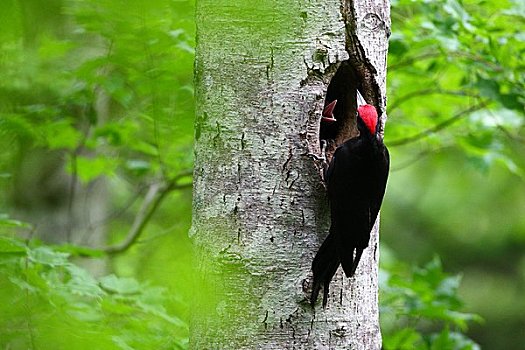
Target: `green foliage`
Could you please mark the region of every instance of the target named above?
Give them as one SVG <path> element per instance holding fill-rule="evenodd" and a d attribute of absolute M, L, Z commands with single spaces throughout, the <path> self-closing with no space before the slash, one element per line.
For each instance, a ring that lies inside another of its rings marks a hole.
<path fill-rule="evenodd" d="M 524 274 L 516 265 L 522 260 L 525 238 L 524 202 L 523 198 L 525 167 L 525 72 L 522 58 L 525 52 L 525 43 L 522 30 L 525 20 L 522 1 L 441 0 L 435 1 L 394 0 L 392 4 L 392 35 L 390 42 L 388 69 L 388 121 L 384 137 L 392 156 L 392 170 L 385 202 L 382 209 L 382 244 L 394 250 L 400 259 L 413 263 L 425 262 L 437 253 L 442 257 L 446 271 L 460 271 L 464 277 L 459 292 L 466 302 L 464 310 L 474 310 L 484 318 L 485 324 L 471 324 L 468 334 L 485 348 L 498 349 L 512 348 L 518 343 L 523 343 L 521 315 L 525 310 L 525 305 L 522 301 Z M 407 320 L 406 338 L 421 345 L 421 327 L 415 329 Z M 443 330 L 464 331 L 446 324 Z M 382 319 L 388 318 L 388 312 L 382 312 Z"/>
<path fill-rule="evenodd" d="M 382 269 L 380 273 L 380 294 L 381 317 L 384 349 L 417 349 L 426 350 L 439 349 L 476 350 L 480 347 L 462 333 L 466 331 L 469 322 L 481 320 L 479 316 L 473 314 L 461 312 L 462 303 L 458 297 L 458 291 L 460 280 L 459 276 L 449 276 L 443 272 L 441 262 L 437 257 L 421 268 L 410 268 L 405 264 L 396 261 L 388 255 L 382 259 Z"/>
<path fill-rule="evenodd" d="M 520 2 L 506 1 L 501 2 L 444 0 L 420 2 L 397 0 L 392 2 L 393 32 L 389 57 L 389 107 L 388 142 L 392 147 L 415 143 L 414 147 L 402 149 L 408 160 L 452 148 L 463 152 L 472 165 L 482 170 L 487 170 L 494 164 L 501 164 L 513 173 L 523 177 L 525 165 L 519 153 L 512 151 L 513 147 L 523 148 L 523 134 L 525 122 L 525 79 L 523 62 L 520 58 L 525 52 L 525 44 L 521 28 L 525 20 Z"/>
<path fill-rule="evenodd" d="M 393 170 L 384 207 L 382 245 L 386 242 L 406 261 L 425 260 L 439 250 L 447 269 L 470 269 L 460 289 L 458 277 L 446 275 L 436 258 L 422 268 L 410 268 L 383 253 L 381 279 L 381 317 L 386 349 L 478 349 L 477 345 L 465 335 L 468 326 L 478 328 L 479 317 L 465 312 L 460 293 L 470 309 L 485 307 L 487 329 L 507 328 L 514 333 L 503 337 L 491 333 L 492 347 L 511 348 L 522 328 L 524 265 L 521 252 L 525 239 L 525 220 L 515 218 L 525 210 L 521 180 L 509 177 L 505 170 L 523 179 L 525 81 L 523 59 L 525 51 L 524 12 L 522 1 L 441 0 L 437 1 L 393 0 L 393 24 L 389 55 L 387 143 L 392 151 Z M 140 1 L 74 0 L 27 1 L 5 0 L 0 18 L 4 24 L 0 40 L 0 211 L 12 213 L 17 205 L 27 209 L 18 180 L 26 175 L 20 162 L 37 154 L 55 154 L 61 167 L 86 187 L 101 179 L 107 179 L 110 211 L 101 223 L 109 232 L 109 241 L 121 241 L 140 208 L 138 203 L 151 183 L 169 183 L 192 168 L 194 23 L 192 1 Z M 0 214 L 0 273 L 0 346 L 7 348 L 169 349 L 186 347 L 190 271 L 188 266 L 189 244 L 186 235 L 191 219 L 191 192 L 174 191 L 158 206 L 141 239 L 124 255 L 108 257 L 102 250 L 68 244 L 57 246 L 10 238 L 16 232 L 31 236 L 40 226 Z M 246 30 L 261 31 L 260 41 L 301 32 L 306 13 L 296 16 L 298 23 L 275 23 L 275 2 L 246 4 L 247 16 L 266 15 L 272 26 L 257 28 L 247 25 Z M 108 260 L 111 273 L 99 278 L 78 264 L 80 255 L 96 261 Z M 479 296 L 480 285 L 491 291 Z M 497 319 L 503 308 L 509 317 Z M 417 163 L 406 172 L 395 171 Z M 475 335 L 481 339 L 486 332 L 482 329 Z M 201 19 L 203 25 L 218 25 Z M 503 168 L 494 173 L 495 164 Z M 299 13 L 300 8 L 285 8 Z"/>
<path fill-rule="evenodd" d="M 113 274 L 98 279 L 91 276 L 89 272 L 72 262 L 69 255 L 53 247 L 32 242 L 28 244 L 16 239 L 2 236 L 0 240 L 0 300 L 10 300 L 0 304 L 0 345 L 4 348 L 28 348 L 51 349 L 63 348 L 80 349 L 86 348 L 109 349 L 186 349 L 187 325 L 173 314 L 168 311 L 166 306 L 171 298 L 165 288 L 154 286 L 148 283 L 140 283 L 134 278 L 118 277 Z"/>
<path fill-rule="evenodd" d="M 7 0 L 0 15 L 5 26 L 0 36 L 0 123 L 0 212 L 10 213 L 0 217 L 0 347 L 16 349 L 37 348 L 106 349 L 169 349 L 186 348 L 189 251 L 186 235 L 191 218 L 191 178 L 186 179 L 192 167 L 192 157 L 194 25 L 192 0 L 115 1 L 85 0 L 51 0 L 46 2 Z M 162 196 L 164 206 L 156 207 L 154 221 L 150 221 L 136 245 L 147 242 L 138 249 L 131 248 L 122 256 L 109 258 L 104 251 L 68 243 L 60 246 L 38 243 L 33 239 L 28 243 L 10 238 L 16 233 L 30 237 L 60 237 L 58 232 L 45 232 L 49 227 L 39 223 L 38 214 L 44 212 L 44 222 L 62 220 L 57 218 L 79 208 L 84 198 L 75 198 L 79 188 L 89 190 L 103 180 L 107 196 L 99 204 L 104 212 L 100 218 L 91 218 L 83 232 L 73 232 L 78 243 L 102 226 L 108 233 L 108 243 L 122 240 L 128 233 L 148 187 L 158 184 L 171 184 Z M 93 263 L 107 264 L 108 275 L 100 278 L 93 277 Z M 57 183 L 52 180 L 55 173 L 62 174 Z M 23 217 L 31 224 L 11 218 Z M 178 190 L 180 183 L 187 189 Z"/>
<path fill-rule="evenodd" d="M 103 174 L 112 178 L 119 167 L 126 171 L 126 164 L 142 162 L 141 171 L 130 175 L 153 175 L 162 168 L 165 177 L 171 177 L 183 170 L 191 168 L 192 162 L 190 147 L 192 138 L 193 106 L 192 68 L 193 64 L 193 40 L 191 20 L 180 15 L 178 6 L 192 6 L 189 2 L 170 3 L 166 1 L 158 1 L 154 4 L 98 1 L 65 1 L 63 10 L 74 23 L 74 29 L 63 38 L 43 35 L 36 48 L 28 50 L 22 40 L 0 42 L 5 59 L 0 61 L 1 99 L 0 145 L 6 149 L 37 147 L 63 151 L 79 156 L 68 158 L 83 164 L 75 164 L 82 181 L 88 182 Z"/>

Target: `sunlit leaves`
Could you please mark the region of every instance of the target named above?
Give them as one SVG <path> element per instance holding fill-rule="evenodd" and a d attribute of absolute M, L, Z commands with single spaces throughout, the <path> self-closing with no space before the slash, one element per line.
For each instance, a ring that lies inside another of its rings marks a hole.
<path fill-rule="evenodd" d="M 57 252 L 53 251 L 50 247 L 43 246 L 32 249 L 28 249 L 28 258 L 31 262 L 52 267 L 63 266 L 68 264 L 68 253 Z"/>
<path fill-rule="evenodd" d="M 106 290 L 110 292 L 122 294 L 136 294 L 139 290 L 139 285 L 137 281 L 131 278 L 119 278 L 114 275 L 110 275 L 101 279 L 101 286 Z"/>
<path fill-rule="evenodd" d="M 0 236 L 0 258 L 1 260 L 3 254 L 25 253 L 25 247 L 21 242 L 7 238 L 7 237 Z"/>
<path fill-rule="evenodd" d="M 2 205 L 9 201 L 14 182 L 26 168 L 41 173 L 36 162 L 18 171 L 20 159 L 37 158 L 52 153 L 57 165 L 48 164 L 49 169 L 64 176 L 66 191 L 55 195 L 73 199 L 73 210 L 83 191 L 66 192 L 73 187 L 86 186 L 104 176 L 108 184 L 107 212 L 102 221 L 91 222 L 86 234 L 101 227 L 117 239 L 128 230 L 140 202 L 144 183 L 167 181 L 192 167 L 193 83 L 194 34 L 193 1 L 153 1 L 52 0 L 45 4 L 27 3 L 28 8 L 52 8 L 50 15 L 60 19 L 60 26 L 54 27 L 59 21 L 27 26 L 27 31 L 43 27 L 42 32 L 33 33 L 30 41 L 25 39 L 21 23 L 48 15 L 17 10 L 22 2 L 6 2 L 7 16 L 0 15 L 9 24 L 1 33 L 0 52 L 0 175 L 3 195 L 0 199 Z M 103 251 L 68 244 L 60 247 L 42 246 L 28 247 L 25 243 L 1 237 L 0 245 L 0 298 L 13 302 L 0 309 L 0 346 L 40 347 L 75 348 L 75 344 L 89 344 L 91 348 L 123 348 L 173 349 L 187 346 L 185 324 L 172 314 L 174 308 L 185 309 L 184 303 L 169 300 L 164 289 L 140 282 L 132 277 L 118 277 L 118 273 L 97 279 L 70 261 L 71 256 L 104 259 Z M 169 206 L 169 221 L 177 220 L 177 231 L 186 231 L 189 220 L 189 196 L 185 193 Z M 6 216 L 0 216 L 1 233 L 22 229 L 32 235 L 34 226 Z M 150 224 L 151 231 L 165 230 L 161 222 Z M 163 255 L 173 256 L 173 249 Z M 55 232 L 44 232 L 50 236 Z"/>
<path fill-rule="evenodd" d="M 421 268 L 416 268 L 411 271 L 404 265 L 398 262 L 391 261 L 392 257 L 387 257 L 388 265 L 381 273 L 381 308 L 384 336 L 384 348 L 399 349 L 459 349 L 472 350 L 479 349 L 478 345 L 461 333 L 465 331 L 469 323 L 481 321 L 478 315 L 460 312 L 462 304 L 457 295 L 460 281 L 459 276 L 450 276 L 444 273 L 440 261 L 436 258 Z"/>
<path fill-rule="evenodd" d="M 14 219 L 10 218 L 9 215 L 8 215 L 4 213 L 0 213 L 0 227 L 17 228 L 30 228 L 31 226 L 29 223 Z M 2 238 L 0 235 L 0 248 L 1 244 Z M 1 248 L 0 249 L 1 252 Z"/>
<path fill-rule="evenodd" d="M 0 119 L 0 137 L 4 140 L 9 140 L 11 144 L 15 144 L 14 140 L 21 143 L 30 142 L 38 138 L 38 136 L 34 129 L 32 124 L 19 114 L 3 114 Z"/>
<path fill-rule="evenodd" d="M 79 157 L 75 160 L 76 164 L 76 168 L 71 168 L 67 169 L 72 173 L 76 170 L 75 174 L 82 181 L 86 183 L 94 180 L 99 177 L 104 176 L 110 177 L 114 176 L 116 170 L 119 164 L 114 159 L 104 156 L 96 156 L 94 157 Z"/>
<path fill-rule="evenodd" d="M 481 350 L 480 346 L 470 339 L 463 334 L 458 332 L 451 332 L 448 328 L 444 328 L 439 334 L 432 335 L 430 339 L 431 344 L 429 348 L 431 350 Z"/>
<path fill-rule="evenodd" d="M 525 119 L 525 97 L 523 63 L 517 58 L 523 56 L 525 45 L 520 39 L 518 12 L 521 5 L 511 1 L 498 3 L 479 1 L 440 0 L 420 2 L 406 1 L 394 1 L 392 10 L 393 32 L 389 54 L 389 105 L 391 109 L 386 141 L 410 136 L 426 130 L 431 130 L 442 121 L 473 106 L 482 105 L 482 112 L 495 114 L 513 110 L 520 119 Z M 437 139 L 443 146 L 459 148 L 469 157 L 473 157 L 463 141 L 467 132 L 478 133 L 474 125 L 468 124 L 469 113 L 460 121 L 407 143 L 413 145 L 413 152 L 435 149 Z M 493 143 L 488 144 L 484 158 L 491 159 L 490 165 L 501 163 L 510 169 L 509 164 L 513 163 L 517 168 L 523 167 L 515 150 L 518 139 L 509 137 L 507 131 L 514 134 L 523 129 L 523 124 L 514 123 L 513 129 L 503 131 L 500 127 L 484 128 L 483 132 L 492 134 Z M 463 96 L 455 93 L 456 98 L 449 98 L 449 91 L 462 92 Z M 423 93 L 434 88 L 437 93 L 429 94 Z M 407 154 L 412 151 L 405 146 L 402 153 Z M 496 144 L 503 148 L 494 153 Z M 415 98 L 405 99 L 412 94 Z"/>
<path fill-rule="evenodd" d="M 0 243 L 0 280 L 2 287 L 0 294 L 3 300 L 8 300 L 7 292 L 10 296 L 10 303 L 1 305 L 0 312 L 3 316 L 11 313 L 11 318 L 0 317 L 0 322 L 2 326 L 0 342 L 4 345 L 9 344 L 39 344 L 43 347 L 56 347 L 58 343 L 66 338 L 72 348 L 78 348 L 73 344 L 93 344 L 103 340 L 106 345 L 98 348 L 113 348 L 126 344 L 131 348 L 158 348 L 162 344 L 167 348 L 177 348 L 184 343 L 187 330 L 185 324 L 167 311 L 165 305 L 168 299 L 165 289 L 141 283 L 133 278 L 110 275 L 97 279 L 85 270 L 72 263 L 67 254 L 48 246 L 29 246 L 19 240 L 2 237 Z M 40 330 L 47 329 L 47 338 L 41 334 L 32 339 L 26 328 L 12 327 L 11 322 L 28 324 Z M 49 337 L 50 331 L 45 325 L 61 326 L 62 337 Z M 81 334 L 90 334 L 100 339 L 85 340 L 77 337 L 75 327 L 82 326 Z M 3 254 L 16 252 L 21 254 L 16 259 L 2 260 Z M 31 304 L 33 307 L 31 312 L 19 312 Z M 119 327 L 106 327 L 113 324 Z"/>
<path fill-rule="evenodd" d="M 138 175 L 152 174 L 160 168 L 191 169 L 192 158 L 178 154 L 179 143 L 190 144 L 192 139 L 193 107 L 192 74 L 194 45 L 192 21 L 180 15 L 180 6 L 193 6 L 188 1 L 179 4 L 158 0 L 156 5 L 133 2 L 69 0 L 64 2 L 63 12 L 68 15 L 72 25 L 71 33 L 60 38 L 50 35 L 43 35 L 35 52 L 26 52 L 21 44 L 6 42 L 2 44 L 5 61 L 0 62 L 2 83 L 11 95 L 6 97 L 11 105 L 10 110 L 2 111 L 6 104 L 1 104 L 0 113 L 11 113 L 0 119 L 0 133 L 21 144 L 71 152 L 81 151 L 84 146 L 102 156 L 129 158 L 118 162 L 126 166 L 101 171 L 103 160 L 78 159 L 80 165 L 85 165 L 89 169 L 77 168 L 84 182 L 101 175 L 126 173 L 130 170 Z M 158 157 L 161 152 L 170 156 Z M 21 98 L 13 98 L 16 93 Z"/>
<path fill-rule="evenodd" d="M 40 130 L 45 140 L 45 146 L 52 150 L 58 149 L 63 150 L 73 150 L 77 148 L 82 140 L 82 133 L 72 125 L 72 119 L 64 118 L 44 124 Z"/>
<path fill-rule="evenodd" d="M 491 128 L 504 127 L 510 130 L 519 130 L 525 123 L 525 119 L 520 114 L 515 111 L 507 109 L 501 109 L 492 111 L 486 110 L 478 111 L 469 116 L 470 121 L 473 125 L 473 127 L 480 128 Z"/>

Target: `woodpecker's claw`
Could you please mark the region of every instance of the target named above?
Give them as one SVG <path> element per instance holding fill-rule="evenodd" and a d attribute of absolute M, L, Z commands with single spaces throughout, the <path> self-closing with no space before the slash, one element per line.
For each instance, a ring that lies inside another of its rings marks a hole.
<path fill-rule="evenodd" d="M 329 165 L 328 164 L 327 160 L 326 153 L 327 146 L 328 144 L 326 140 L 320 140 L 321 146 L 322 161 L 321 165 L 323 170 L 323 178 L 324 178 Z"/>
<path fill-rule="evenodd" d="M 326 162 L 326 157 L 324 155 L 320 156 L 316 155 L 318 154 L 310 153 L 305 154 L 313 159 L 313 160 L 322 162 Z"/>
<path fill-rule="evenodd" d="M 326 162 L 326 152 L 327 144 L 328 144 L 326 140 L 320 140 L 321 152 L 323 158 Z"/>
<path fill-rule="evenodd" d="M 323 174 L 325 173 L 328 167 L 328 164 L 326 154 L 327 143 L 326 140 L 320 140 L 321 144 L 321 154 L 320 156 L 316 154 L 312 153 L 307 153 L 307 156 L 311 157 L 315 161 L 319 162 L 323 170 Z"/>

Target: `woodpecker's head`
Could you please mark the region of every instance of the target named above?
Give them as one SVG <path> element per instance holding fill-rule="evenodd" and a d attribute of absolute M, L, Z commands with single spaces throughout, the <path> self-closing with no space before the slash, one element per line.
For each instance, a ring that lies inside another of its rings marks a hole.
<path fill-rule="evenodd" d="M 357 112 L 358 116 L 363 122 L 370 134 L 375 135 L 378 121 L 378 116 L 377 111 L 375 107 L 371 105 L 366 103 L 366 102 L 358 90 L 357 93 L 357 103 L 358 107 Z"/>
<path fill-rule="evenodd" d="M 334 122 L 338 121 L 334 118 L 333 112 L 337 102 L 337 100 L 335 100 L 331 102 L 324 108 L 322 115 L 322 121 L 330 122 Z"/>

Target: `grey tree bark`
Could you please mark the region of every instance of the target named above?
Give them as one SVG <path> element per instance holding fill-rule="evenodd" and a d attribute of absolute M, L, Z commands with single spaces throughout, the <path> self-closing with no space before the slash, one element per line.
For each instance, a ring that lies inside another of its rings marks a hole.
<path fill-rule="evenodd" d="M 388 0 L 240 1 L 197 0 L 196 96 L 195 155 L 193 220 L 190 234 L 195 244 L 198 291 L 192 313 L 190 349 L 381 349 L 381 337 L 378 318 L 378 226 L 374 228 L 369 248 L 365 252 L 355 277 L 347 280 L 339 270 L 332 284 L 327 308 L 323 310 L 319 304 L 314 311 L 308 304 L 312 258 L 329 229 L 328 205 L 318 168 L 306 154 L 319 149 L 318 130 L 326 87 L 341 61 L 348 60 L 358 71 L 366 98 L 384 111 L 386 59 L 390 22 Z"/>

